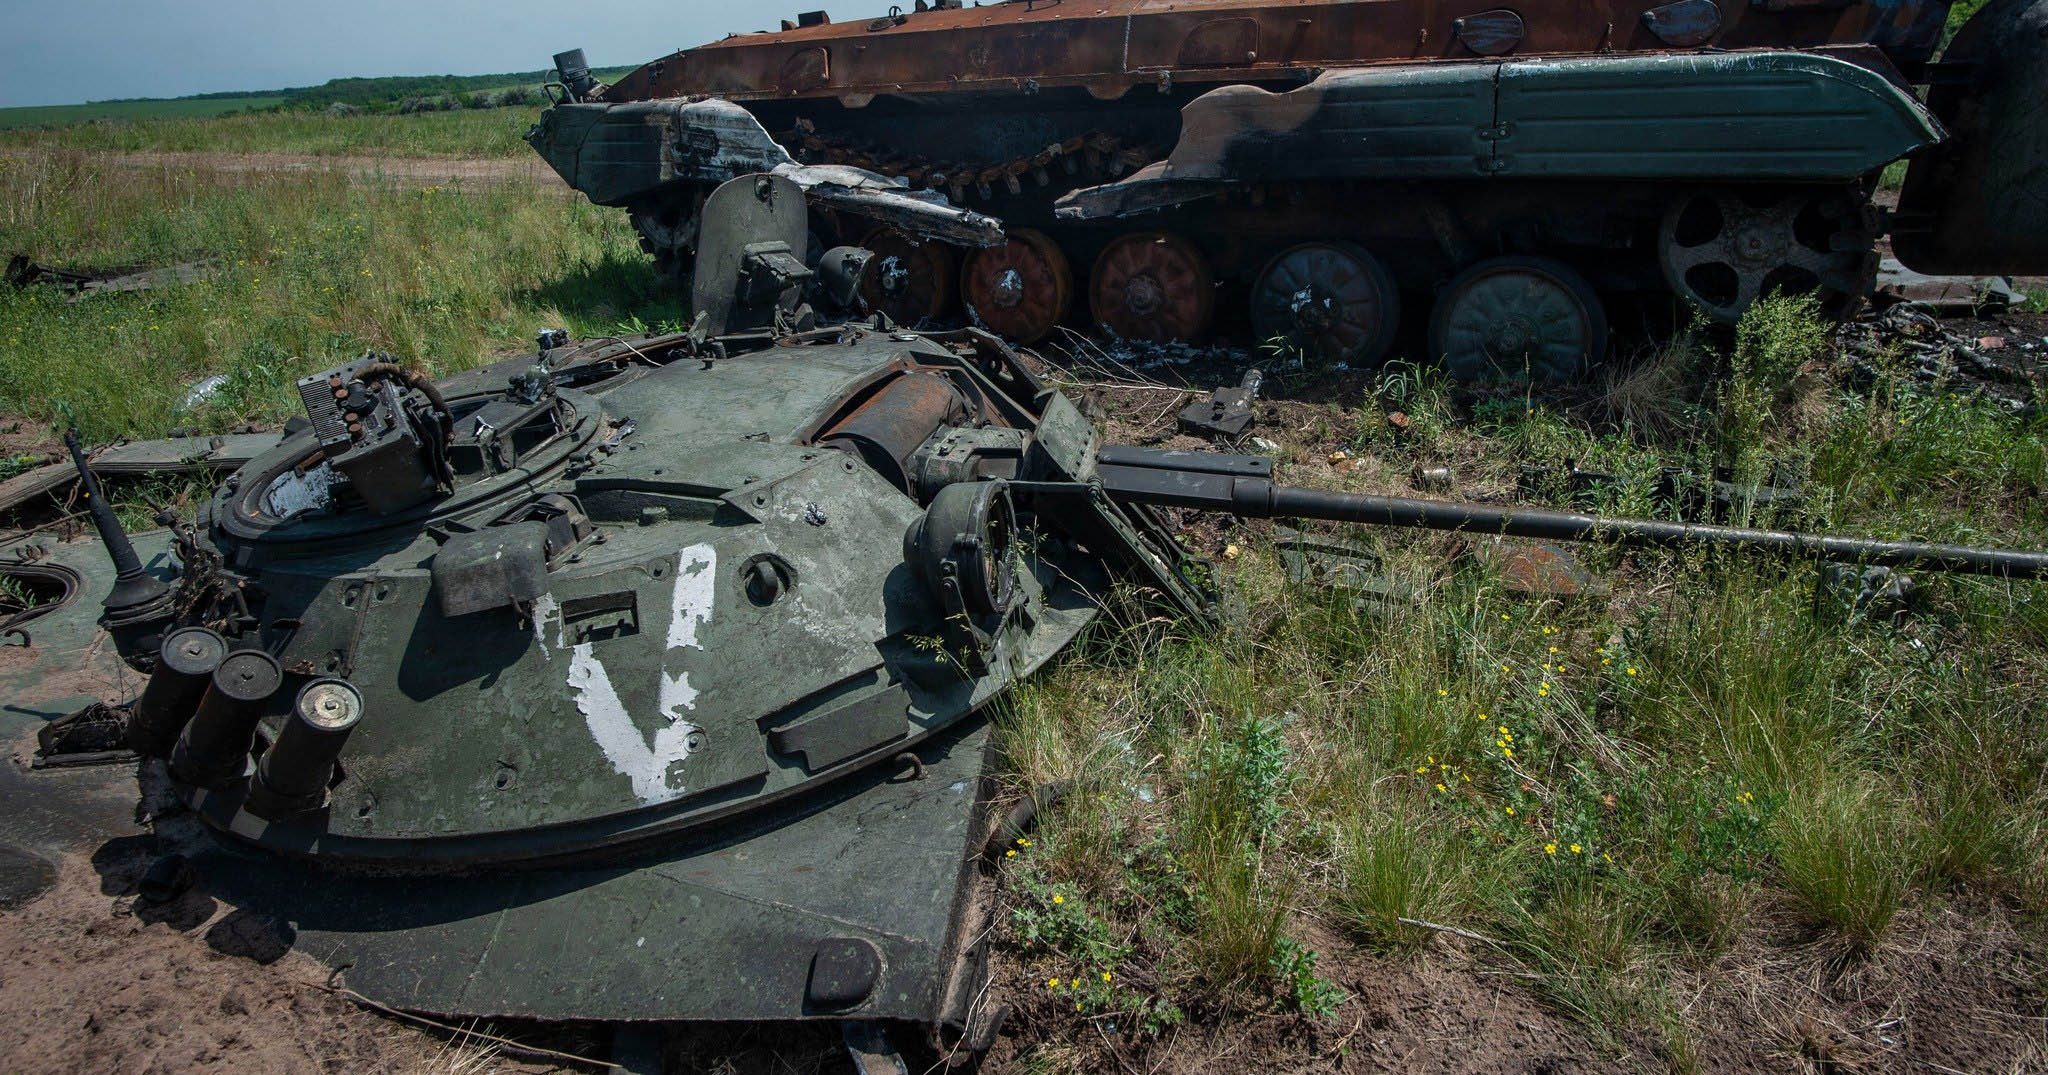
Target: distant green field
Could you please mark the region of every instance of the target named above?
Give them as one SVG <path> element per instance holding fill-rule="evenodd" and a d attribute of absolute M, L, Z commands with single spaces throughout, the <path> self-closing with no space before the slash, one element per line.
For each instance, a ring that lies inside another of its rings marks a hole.
<path fill-rule="evenodd" d="M 36 127 L 62 127 L 102 120 L 203 120 L 235 113 L 268 109 L 282 105 L 294 111 L 321 112 L 336 104 L 376 112 L 398 111 L 401 102 L 411 98 L 464 98 L 477 93 L 497 93 L 515 88 L 536 91 L 541 83 L 553 77 L 551 70 L 470 76 L 405 76 L 335 79 L 319 86 L 260 91 L 245 96 L 113 101 L 73 105 L 0 108 L 0 130 Z M 625 66 L 593 69 L 593 74 L 608 83 L 635 69 Z"/>
<path fill-rule="evenodd" d="M 185 99 L 111 102 L 73 105 L 0 108 L 0 129 L 73 124 L 98 120 L 187 119 L 210 118 L 241 111 L 271 107 L 283 101 L 283 96 L 223 99 Z"/>
<path fill-rule="evenodd" d="M 402 157 L 530 158 L 532 152 L 520 138 L 541 111 L 535 106 L 421 113 L 416 115 L 370 114 L 336 116 L 320 111 L 263 112 L 214 117 L 138 117 L 129 122 L 76 124 L 30 128 L 0 129 L 0 148 L 128 153 L 147 152 L 276 153 Z"/>

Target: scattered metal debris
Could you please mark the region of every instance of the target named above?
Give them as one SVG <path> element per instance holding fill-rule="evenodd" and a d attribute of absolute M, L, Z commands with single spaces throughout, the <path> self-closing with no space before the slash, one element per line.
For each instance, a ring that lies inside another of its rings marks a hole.
<path fill-rule="evenodd" d="M 2032 396 L 2039 383 L 2040 371 L 1994 362 L 1978 347 L 1979 340 L 1957 333 L 1945 326 L 1932 308 L 1916 302 L 1901 302 L 1879 310 L 1870 310 L 1838 327 L 1835 336 L 1836 347 L 1849 358 L 1860 380 L 1875 381 L 1903 361 L 1914 381 L 1927 384 L 1963 382 L 1980 388 L 2016 411 L 2034 406 Z"/>
<path fill-rule="evenodd" d="M 1606 582 L 1597 577 L 1566 549 L 1553 543 L 1517 541 L 1498 537 L 1483 537 L 1465 543 L 1459 552 L 1483 567 L 1500 580 L 1507 592 L 1527 597 L 1551 597 L 1567 599 L 1604 599 L 1611 590 Z"/>
<path fill-rule="evenodd" d="M 1452 468 L 1441 465 L 1427 465 L 1418 462 L 1410 473 L 1411 484 L 1419 490 L 1431 492 L 1447 492 L 1454 486 L 1455 478 Z"/>
<path fill-rule="evenodd" d="M 190 437 L 125 442 L 94 453 L 87 462 L 95 474 L 112 476 L 164 473 L 220 472 L 235 469 L 279 442 L 279 433 L 258 433 Z M 10 511 L 25 505 L 37 496 L 61 492 L 76 482 L 78 473 L 69 461 L 51 462 L 0 482 L 0 512 Z"/>
<path fill-rule="evenodd" d="M 59 268 L 32 261 L 28 255 L 17 254 L 10 257 L 5 273 L 5 281 L 18 289 L 45 283 L 74 294 L 72 301 L 94 294 L 139 291 L 197 280 L 216 263 L 209 261 L 196 261 L 158 268 L 135 267 L 85 271 Z"/>
<path fill-rule="evenodd" d="M 1940 276 L 1917 273 L 1890 257 L 1881 259 L 1874 293 L 1881 303 L 1910 302 L 1941 313 L 1977 313 L 2001 311 L 2023 303 L 2026 298 L 2017 291 L 2010 276 Z"/>
<path fill-rule="evenodd" d="M 139 756 L 127 744 L 127 707 L 95 702 L 72 714 L 50 722 L 37 731 L 37 747 L 31 763 L 33 769 L 39 769 L 131 762 Z"/>
<path fill-rule="evenodd" d="M 1179 413 L 1179 426 L 1182 431 L 1197 436 L 1233 438 L 1241 436 L 1255 419 L 1254 406 L 1264 379 L 1262 371 L 1255 367 L 1246 371 L 1239 386 L 1216 388 L 1208 398 L 1190 404 Z"/>
<path fill-rule="evenodd" d="M 1352 591 L 1366 602 L 1395 604 L 1414 603 L 1421 599 L 1423 593 L 1414 587 L 1392 579 L 1385 573 L 1381 557 L 1364 543 L 1324 534 L 1309 533 L 1283 526 L 1277 528 L 1274 546 L 1287 577 L 1296 584 Z"/>
<path fill-rule="evenodd" d="M 1882 566 L 1862 568 L 1841 564 L 1823 565 L 1816 579 L 1816 609 L 1835 618 L 1850 623 L 1875 622 L 1899 623 L 1918 605 L 1925 592 L 1911 575 Z"/>

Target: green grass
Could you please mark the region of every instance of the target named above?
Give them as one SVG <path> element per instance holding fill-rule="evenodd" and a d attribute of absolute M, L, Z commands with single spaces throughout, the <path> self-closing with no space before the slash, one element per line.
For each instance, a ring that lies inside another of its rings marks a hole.
<path fill-rule="evenodd" d="M 511 107 L 426 113 L 402 116 L 369 114 L 337 116 L 318 111 L 257 112 L 210 118 L 171 115 L 120 122 L 0 129 L 0 148 L 125 152 L 277 153 L 411 157 L 524 158 L 534 151 L 520 139 L 538 117 L 539 108 Z M 196 105 L 232 102 L 189 102 Z"/>
<path fill-rule="evenodd" d="M 282 96 L 222 99 L 177 99 L 107 102 L 71 105 L 0 108 L 0 131 L 22 128 L 65 126 L 105 121 L 150 121 L 211 119 L 234 113 L 271 107 L 284 101 Z"/>
<path fill-rule="evenodd" d="M 1443 536 L 1377 533 L 1388 570 L 1427 598 L 1374 604 L 1286 582 L 1270 546 L 1253 530 L 1230 537 L 1245 550 L 1231 566 L 1252 610 L 1240 626 L 1209 635 L 1103 626 L 1078 659 L 1026 687 L 1001 725 L 1020 784 L 1078 778 L 1096 790 L 1053 819 L 1013 872 L 1062 879 L 1105 917 L 1105 934 L 1141 937 L 1114 972 L 1161 984 L 1161 996 L 1188 1012 L 1293 1006 L 1288 978 L 1255 960 L 1335 924 L 1359 947 L 1398 960 L 1429 946 L 1444 925 L 1491 939 L 1477 954 L 1577 1021 L 1589 1040 L 1619 1052 L 1649 1042 L 1675 1071 L 1699 1064 L 1701 991 L 1752 989 L 1718 962 L 1739 944 L 1794 951 L 1816 937 L 1852 961 L 1881 959 L 1904 914 L 1995 902 L 2043 914 L 2048 750 L 2048 600 L 2035 585 L 1922 575 L 1925 602 L 1900 624 L 1850 617 L 1815 599 L 1813 568 L 1728 555 L 1581 550 L 1590 566 L 1622 572 L 1610 601 L 1531 601 L 1476 565 L 1445 570 Z M 1578 459 L 1644 475 L 1658 462 L 1804 468 L 1821 521 L 1845 530 L 2043 547 L 2044 421 L 1892 379 L 1849 392 L 1804 304 L 1771 300 L 1751 315 L 1720 364 L 1732 374 L 1687 382 L 1699 423 L 1647 436 L 1609 425 L 1599 402 L 1569 412 L 1526 397 L 1470 401 L 1421 371 L 1397 370 L 1357 412 L 1289 424 L 1284 450 L 1315 461 L 1336 446 L 1372 463 L 1343 475 L 1297 466 L 1290 481 L 1384 490 L 1418 460 L 1458 459 L 1469 483 L 1500 481 L 1520 459 Z M 1216 757 L 1258 756 L 1279 771 L 1219 784 Z M 1058 951 L 1013 938 L 1021 959 L 1058 963 Z M 1396 403 L 1416 420 L 1399 434 L 1375 418 Z M 1276 729 L 1280 740 L 1246 748 L 1244 728 Z M 1205 908 L 1238 920 L 1221 939 Z M 1649 511 L 1625 489 L 1613 506 Z"/>
<path fill-rule="evenodd" d="M 282 419 L 294 411 L 294 380 L 376 347 L 446 374 L 528 346 L 538 328 L 560 326 L 582 335 L 682 320 L 680 300 L 654 276 L 622 214 L 521 184 L 425 189 L 365 183 L 327 172 L 271 174 L 135 169 L 58 154 L 0 159 L 0 232 L 22 248 L 83 265 L 154 264 L 212 258 L 215 270 L 192 285 L 70 302 L 53 288 L 0 289 L 0 413 L 47 422 L 66 404 L 78 414 L 89 439 L 161 435 L 177 424 L 223 429 L 250 418 Z M 198 415 L 178 411 L 186 386 L 216 372 L 229 375 L 226 385 Z"/>

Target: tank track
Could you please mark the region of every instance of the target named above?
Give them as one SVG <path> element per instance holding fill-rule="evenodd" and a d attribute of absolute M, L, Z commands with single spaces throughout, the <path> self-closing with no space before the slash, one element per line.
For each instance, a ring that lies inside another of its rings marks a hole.
<path fill-rule="evenodd" d="M 858 167 L 907 180 L 914 186 L 945 193 L 956 205 L 965 205 L 972 199 L 986 202 L 997 197 L 999 189 L 1011 195 L 1022 195 L 1027 181 L 1042 189 L 1054 185 L 1054 169 L 1076 180 L 1118 176 L 1164 158 L 1165 150 L 1149 144 L 1132 144 L 1113 134 L 1097 131 L 1072 136 L 1030 155 L 1002 161 L 941 161 L 820 131 L 806 118 L 792 129 L 774 135 L 799 161 Z"/>

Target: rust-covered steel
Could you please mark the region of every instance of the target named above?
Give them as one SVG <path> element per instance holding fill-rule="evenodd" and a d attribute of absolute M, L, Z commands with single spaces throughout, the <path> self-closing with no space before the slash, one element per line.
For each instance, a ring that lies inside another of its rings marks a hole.
<path fill-rule="evenodd" d="M 1906 0 L 1843 4 L 1828 0 L 1779 0 L 1701 5 L 1695 0 L 1660 5 L 1636 0 L 1523 4 L 1517 10 L 1436 0 L 1204 2 L 1159 3 L 1155 0 L 1056 0 L 917 11 L 867 20 L 788 27 L 776 33 L 736 35 L 662 58 L 624 77 L 605 94 L 608 100 L 646 100 L 706 93 L 737 101 L 833 98 L 845 107 L 862 108 L 878 95 L 1082 88 L 1102 101 L 1162 85 L 1293 80 L 1304 70 L 1379 62 L 1456 61 L 1511 52 L 1521 55 L 1655 51 L 1711 44 L 1724 49 L 1803 49 L 1846 44 L 1872 44 L 1916 62 L 1932 54 L 1947 5 Z"/>
<path fill-rule="evenodd" d="M 946 1 L 837 24 L 818 12 L 659 58 L 606 87 L 567 62 L 560 100 L 528 137 L 568 181 L 598 203 L 628 208 L 648 250 L 667 268 L 686 264 L 704 191 L 742 165 L 858 169 L 866 198 L 816 199 L 819 242 L 873 240 L 877 216 L 907 237 L 869 305 L 909 324 L 963 317 L 1021 341 L 1041 339 L 1063 321 L 1154 340 L 1250 327 L 1261 342 L 1362 366 L 1382 359 L 1403 337 L 1400 321 L 1428 325 L 1447 285 L 1482 267 L 1511 273 L 1503 295 L 1538 291 L 1562 269 L 1598 297 L 1561 336 L 1584 342 L 1583 353 L 1538 361 L 1516 344 L 1543 310 L 1507 304 L 1475 335 L 1427 334 L 1428 357 L 1468 375 L 1576 375 L 1605 355 L 1604 304 L 1669 293 L 1724 321 L 1772 290 L 1816 292 L 1845 306 L 1870 290 L 1885 222 L 1869 198 L 1887 165 L 1914 161 L 1899 222 L 1901 258 L 1940 272 L 2016 272 L 2048 259 L 2048 128 L 2039 105 L 2048 82 L 2048 0 L 1992 0 L 1937 63 L 1948 0 L 1550 0 L 1511 8 L 1483 1 L 1018 0 L 968 8 Z M 1009 244 L 917 231 L 917 216 L 876 212 L 883 195 L 943 200 L 1002 220 Z M 1302 277 L 1303 268 L 1330 262 L 1329 245 L 1342 246 L 1341 278 Z M 944 258 L 923 240 L 961 249 Z"/>

